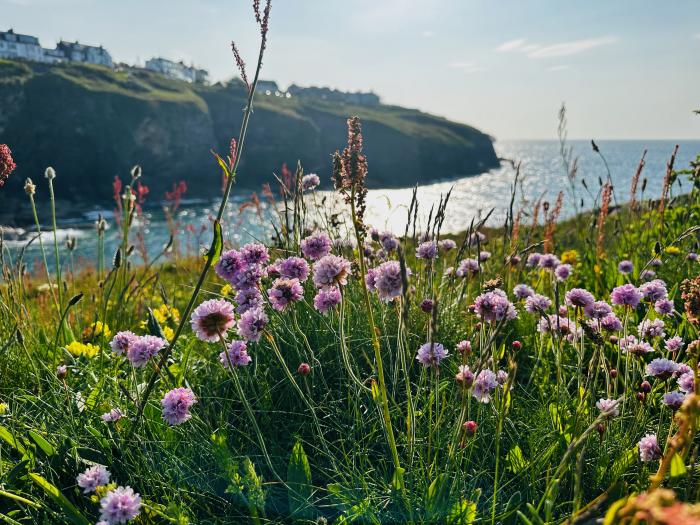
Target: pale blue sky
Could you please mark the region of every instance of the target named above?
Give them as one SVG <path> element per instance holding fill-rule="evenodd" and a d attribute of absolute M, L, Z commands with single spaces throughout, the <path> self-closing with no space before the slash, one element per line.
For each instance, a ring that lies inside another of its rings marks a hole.
<path fill-rule="evenodd" d="M 273 0 L 270 41 L 262 76 L 282 84 L 323 85 L 348 90 L 374 90 L 386 102 L 418 108 L 476 126 L 498 138 L 555 138 L 557 108 L 565 100 L 569 109 L 571 138 L 700 138 L 700 117 L 691 113 L 700 107 L 700 1 L 692 0 L 670 2 L 615 0 L 570 1 L 552 0 Z M 105 45 L 117 61 L 134 62 L 156 56 L 191 61 L 209 70 L 215 80 L 232 77 L 234 68 L 228 42 L 234 38 L 250 63 L 255 59 L 257 31 L 248 0 L 0 0 L 0 27 L 37 35 L 46 48 L 60 38 Z"/>

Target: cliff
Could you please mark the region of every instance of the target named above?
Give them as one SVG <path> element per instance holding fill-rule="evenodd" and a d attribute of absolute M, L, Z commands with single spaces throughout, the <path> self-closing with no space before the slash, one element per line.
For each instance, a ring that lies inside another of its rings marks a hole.
<path fill-rule="evenodd" d="M 113 71 L 102 67 L 72 64 L 53 65 L 0 61 L 0 143 L 10 144 L 18 167 L 4 193 L 20 189 L 25 177 L 40 178 L 45 167 L 52 164 L 59 176 L 58 196 L 63 199 L 106 201 L 111 198 L 111 181 L 116 174 L 125 179 L 132 164 L 141 164 L 152 195 L 160 195 L 176 181 L 185 180 L 189 185 L 188 196 L 211 196 L 219 193 L 220 173 L 209 152 L 213 149 L 225 155 L 230 139 L 238 133 L 246 91 L 240 82 L 203 86 L 174 81 L 144 70 Z M 279 97 L 258 95 L 239 172 L 239 186 L 256 189 L 285 163 L 293 167 L 299 158 L 307 172 L 317 172 L 323 181 L 330 181 L 330 153 L 343 147 L 346 137 L 345 119 L 354 113 L 362 117 L 370 172 L 368 182 L 371 187 L 397 187 L 483 172 L 499 164 L 490 137 L 474 128 L 411 109 L 385 105 L 357 106 L 307 97 Z"/>

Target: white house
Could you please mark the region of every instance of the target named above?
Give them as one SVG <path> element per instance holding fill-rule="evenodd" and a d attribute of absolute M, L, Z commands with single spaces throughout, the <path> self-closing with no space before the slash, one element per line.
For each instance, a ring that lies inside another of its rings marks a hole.
<path fill-rule="evenodd" d="M 185 65 L 183 61 L 176 62 L 160 57 L 148 59 L 145 64 L 145 68 L 152 71 L 157 72 L 169 78 L 183 81 L 191 83 L 206 83 L 208 79 L 208 71 Z"/>
<path fill-rule="evenodd" d="M 101 46 L 97 47 L 73 42 L 60 41 L 57 45 L 56 49 L 62 51 L 68 61 L 80 62 L 106 66 L 112 68 L 113 64 L 112 58 L 108 51 Z"/>
<path fill-rule="evenodd" d="M 0 58 L 11 59 L 20 59 L 36 61 L 42 61 L 43 55 L 43 51 L 37 38 L 33 36 L 16 33 L 11 29 L 6 32 L 0 32 Z"/>

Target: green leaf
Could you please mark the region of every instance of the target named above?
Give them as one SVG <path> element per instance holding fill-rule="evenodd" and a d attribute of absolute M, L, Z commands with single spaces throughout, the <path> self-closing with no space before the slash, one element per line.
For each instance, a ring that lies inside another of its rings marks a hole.
<path fill-rule="evenodd" d="M 103 376 L 97 383 L 88 396 L 85 402 L 85 406 L 88 410 L 92 410 L 96 407 L 99 395 L 102 391 L 105 380 Z"/>
<path fill-rule="evenodd" d="M 38 503 L 8 491 L 0 490 L 0 496 L 4 497 L 23 504 L 36 508 L 40 508 L 43 506 Z"/>
<path fill-rule="evenodd" d="M 102 433 L 97 429 L 87 424 L 85 428 L 93 437 L 95 437 L 102 448 L 109 449 L 109 442 Z"/>
<path fill-rule="evenodd" d="M 682 458 L 678 453 L 674 452 L 674 453 L 671 459 L 670 468 L 670 477 L 673 478 L 684 476 L 687 472 L 685 464 Z"/>
<path fill-rule="evenodd" d="M 455 503 L 451 509 L 447 517 L 447 525 L 471 525 L 475 521 L 477 516 L 476 509 L 477 509 L 476 504 L 465 499 L 461 499 Z"/>
<path fill-rule="evenodd" d="M 0 426 L 0 438 L 21 454 L 24 455 L 26 454 L 26 449 L 22 443 L 15 439 L 14 435 L 4 426 Z"/>
<path fill-rule="evenodd" d="M 611 505 L 606 514 L 604 520 L 603 525 L 614 525 L 618 523 L 617 515 L 617 511 L 621 508 L 627 503 L 628 499 L 626 496 Z"/>
<path fill-rule="evenodd" d="M 404 487 L 404 483 L 403 476 L 405 469 L 399 467 L 395 469 L 395 470 L 392 476 L 392 480 L 391 485 L 393 490 L 397 491 L 401 491 Z"/>
<path fill-rule="evenodd" d="M 147 327 L 150 334 L 161 338 L 167 341 L 167 340 L 161 326 L 155 317 L 151 308 L 148 306 L 148 316 Z"/>
<path fill-rule="evenodd" d="M 296 517 L 309 519 L 313 519 L 313 510 L 310 502 L 313 492 L 313 488 L 311 484 L 311 471 L 308 459 L 303 448 L 301 441 L 297 441 L 294 446 L 289 460 L 287 474 L 288 494 L 289 506 L 291 514 Z"/>
<path fill-rule="evenodd" d="M 545 525 L 545 523 L 540 516 L 536 508 L 530 503 L 526 503 L 527 508 L 530 513 L 531 520 L 528 522 L 534 525 Z"/>
<path fill-rule="evenodd" d="M 0 513 L 0 521 L 1 521 L 10 525 L 23 525 L 23 524 L 15 520 L 4 514 Z"/>
<path fill-rule="evenodd" d="M 213 266 L 217 262 L 222 252 L 223 248 L 223 239 L 222 228 L 220 223 L 217 219 L 214 223 L 214 235 L 210 249 L 207 256 Z"/>
<path fill-rule="evenodd" d="M 379 387 L 376 381 L 372 380 L 371 385 L 371 394 L 374 401 L 377 402 L 380 400 L 380 392 Z"/>
<path fill-rule="evenodd" d="M 617 458 L 611 467 L 607 471 L 613 476 L 609 483 L 613 483 L 619 479 L 636 461 L 638 450 L 636 446 L 625 452 Z"/>
<path fill-rule="evenodd" d="M 51 498 L 57 503 L 66 514 L 68 519 L 73 523 L 77 525 L 90 525 L 90 523 L 79 511 L 61 492 L 57 487 L 38 474 L 34 473 L 29 473 L 29 476 L 36 485 L 40 488 Z"/>
<path fill-rule="evenodd" d="M 517 474 L 526 468 L 528 464 L 523 455 L 522 451 L 518 445 L 516 445 L 510 449 L 506 455 L 506 459 L 508 467 L 513 474 Z"/>
<path fill-rule="evenodd" d="M 443 513 L 447 506 L 449 495 L 449 486 L 446 474 L 441 473 L 433 480 L 428 489 L 426 501 L 426 508 L 431 513 Z"/>
<path fill-rule="evenodd" d="M 220 155 L 213 151 L 212 152 L 212 153 L 215 157 L 218 163 L 221 168 L 223 173 L 226 178 L 230 177 L 230 172 L 227 164 L 224 160 Z"/>
<path fill-rule="evenodd" d="M 53 456 L 55 453 L 55 448 L 42 436 L 37 432 L 31 429 L 28 433 L 29 436 L 44 453 L 48 456 Z"/>
<path fill-rule="evenodd" d="M 552 421 L 555 427 L 564 438 L 567 444 L 570 444 L 572 438 L 571 433 L 567 431 L 567 430 L 562 422 L 561 416 L 557 407 L 553 402 L 549 406 L 549 410 Z"/>

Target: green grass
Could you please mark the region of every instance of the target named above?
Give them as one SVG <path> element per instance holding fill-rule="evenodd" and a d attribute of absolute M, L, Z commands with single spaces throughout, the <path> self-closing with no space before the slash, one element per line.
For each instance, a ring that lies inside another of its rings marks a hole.
<path fill-rule="evenodd" d="M 598 212 L 588 213 L 558 224 L 554 235 L 555 253 L 572 261 L 573 276 L 558 283 L 549 272 L 525 267 L 526 248 L 540 252 L 543 226 L 520 224 L 518 238 L 491 228 L 481 249 L 492 252 L 478 275 L 465 279 L 443 275 L 448 267 L 458 267 L 457 248 L 430 263 L 414 258 L 417 238 L 401 239 L 405 262 L 413 272 L 404 296 L 386 304 L 372 292 L 371 306 L 379 335 L 390 417 L 404 479 L 398 483 L 382 418 L 376 360 L 357 266 L 343 290 L 344 327 L 340 330 L 340 309 L 323 316 L 313 308 L 314 286 L 307 281 L 304 299 L 282 314 L 267 307 L 270 322 L 260 343 L 248 343 L 252 363 L 231 373 L 219 364 L 220 344 L 199 342 L 187 325 L 164 370 L 158 370 L 154 393 L 143 405 L 144 385 L 156 370 L 156 359 L 138 370 L 109 350 L 109 338 L 89 328 L 99 319 L 114 333 L 123 330 L 172 336 L 197 279 L 202 261 L 174 257 L 151 268 L 132 266 L 123 260 L 105 276 L 88 267 L 74 277 L 64 270 L 65 298 L 82 296 L 67 311 L 65 327 L 61 329 L 41 269 L 20 274 L 5 253 L 0 291 L 0 399 L 4 404 L 0 424 L 0 514 L 18 523 L 89 523 L 98 520 L 98 503 L 77 489 L 75 477 L 93 462 L 108 466 L 114 483 L 132 486 L 145 500 L 139 523 L 315 522 L 321 518 L 334 523 L 557 523 L 575 515 L 583 520 L 602 515 L 615 500 L 647 489 L 660 461 L 641 463 L 636 444 L 646 433 L 655 433 L 671 467 L 661 482 L 685 502 L 698 499 L 697 442 L 693 437 L 698 413 L 688 405 L 676 420 L 660 400 L 676 383 L 644 377 L 644 367 L 652 358 L 667 356 L 662 339 L 651 338 L 654 354 L 627 360 L 607 333 L 601 339 L 587 331 L 573 341 L 537 332 L 538 315 L 527 313 L 511 294 L 514 285 L 524 282 L 561 305 L 569 288 L 585 288 L 607 302 L 611 289 L 626 282 L 640 283 L 639 272 L 655 257 L 663 261 L 656 274 L 665 281 L 678 314 L 664 317 L 666 337 L 680 335 L 687 349 L 671 358 L 695 367 L 698 351 L 688 352 L 687 344 L 698 338 L 697 327 L 685 313 L 679 283 L 698 274 L 698 264 L 685 256 L 697 250 L 700 213 L 696 189 L 689 195 L 668 202 L 662 220 L 657 203 L 643 202 L 638 209 L 617 208 L 607 218 L 602 252 L 596 252 Z M 480 403 L 454 380 L 459 363 L 475 369 L 507 370 L 509 382 L 495 389 L 491 403 Z M 481 323 L 469 307 L 484 288 L 500 286 L 516 304 L 518 319 L 500 323 Z M 174 386 L 191 387 L 197 398 L 190 421 L 172 428 L 161 418 L 160 398 Z M 417 349 L 431 337 L 451 352 L 439 367 L 424 368 L 415 360 Z M 628 312 L 614 307 L 631 335 L 643 319 L 660 317 L 648 303 Z M 197 300 L 233 296 L 213 270 L 207 277 Z M 622 397 L 621 416 L 607 419 L 598 414 L 597 400 Z M 299 251 L 292 232 L 271 247 L 272 259 Z M 67 349 L 73 339 L 94 343 L 96 355 L 73 356 Z M 678 432 L 684 417 L 693 427 L 681 446 L 665 446 L 666 438 Z M 99 416 L 117 406 L 127 416 L 115 423 L 104 423 Z M 424 298 L 437 299 L 437 315 L 427 315 L 418 307 Z M 634 275 L 619 275 L 616 264 L 625 258 L 634 261 Z M 643 379 L 650 379 L 652 390 L 641 403 L 636 396 Z M 298 233 L 313 226 L 310 216 L 299 212 Z M 473 352 L 462 357 L 456 349 L 461 340 L 471 340 Z M 472 438 L 461 429 L 466 420 L 477 421 L 478 430 Z M 301 362 L 311 363 L 312 373 L 303 377 L 295 371 Z M 346 247 L 338 253 L 357 263 L 358 252 Z M 519 265 L 502 264 L 514 252 L 523 255 Z M 347 236 L 347 225 L 327 232 L 334 238 Z M 465 245 L 460 258 L 476 256 L 476 246 Z M 69 367 L 65 379 L 56 376 L 57 363 Z M 569 307 L 567 314 L 576 323 L 580 314 Z M 157 323 L 149 319 L 148 308 L 158 312 Z M 261 290 L 269 290 L 272 278 L 264 278 Z M 454 237 L 460 247 L 466 234 Z M 616 380 L 610 368 L 619 366 Z"/>

